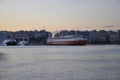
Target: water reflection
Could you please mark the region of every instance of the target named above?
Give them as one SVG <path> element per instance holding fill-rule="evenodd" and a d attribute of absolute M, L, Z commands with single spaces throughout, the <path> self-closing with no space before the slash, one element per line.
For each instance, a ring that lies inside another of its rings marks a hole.
<path fill-rule="evenodd" d="M 5 54 L 0 52 L 0 60 L 5 60 Z"/>
<path fill-rule="evenodd" d="M 1 47 L 0 50 L 1 59 L 0 62 L 0 80 L 120 80 L 120 47 L 118 46 L 104 46 L 104 49 L 103 46 L 95 46 L 88 45 L 90 46 L 26 46 L 6 47 Z"/>
<path fill-rule="evenodd" d="M 6 58 L 4 53 L 0 52 L 0 80 L 1 80 L 4 72 L 4 69 L 3 69 L 5 66 L 5 62 Z"/>

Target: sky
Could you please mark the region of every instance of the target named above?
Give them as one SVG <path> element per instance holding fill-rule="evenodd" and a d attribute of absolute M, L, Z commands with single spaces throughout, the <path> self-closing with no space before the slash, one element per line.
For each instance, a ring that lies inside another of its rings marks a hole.
<path fill-rule="evenodd" d="M 117 30 L 119 29 L 120 31 L 120 0 L 0 0 L 0 30 L 14 31 L 23 30 L 39 30 L 46 29 L 47 31 L 51 31 L 70 30 Z"/>

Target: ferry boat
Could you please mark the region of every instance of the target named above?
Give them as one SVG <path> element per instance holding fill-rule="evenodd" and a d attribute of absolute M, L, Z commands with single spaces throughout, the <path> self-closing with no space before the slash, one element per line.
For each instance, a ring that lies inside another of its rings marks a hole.
<path fill-rule="evenodd" d="M 70 35 L 66 36 L 63 36 L 55 38 L 50 38 L 47 40 L 47 44 L 50 45 L 85 45 L 87 42 L 87 40 L 83 38 L 81 37 L 83 36 L 75 35 Z"/>

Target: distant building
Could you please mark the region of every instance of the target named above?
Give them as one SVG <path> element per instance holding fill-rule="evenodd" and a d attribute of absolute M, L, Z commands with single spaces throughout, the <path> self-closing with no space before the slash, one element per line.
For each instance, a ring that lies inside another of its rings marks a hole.
<path fill-rule="evenodd" d="M 77 36 L 78 35 L 81 35 L 85 40 L 86 38 L 88 42 L 89 40 L 89 32 L 87 31 L 76 31 Z"/>
<path fill-rule="evenodd" d="M 29 43 L 29 36 L 28 32 L 24 31 L 19 31 L 14 33 L 14 37 L 18 42 L 23 41 L 28 41 Z"/>
<path fill-rule="evenodd" d="M 119 44 L 120 42 L 120 30 L 118 30 L 119 38 Z"/>
<path fill-rule="evenodd" d="M 100 38 L 99 39 L 99 43 L 108 43 L 107 40 L 107 32 L 103 30 L 100 30 L 99 32 Z"/>
<path fill-rule="evenodd" d="M 119 34 L 115 32 L 111 32 L 113 33 L 109 33 L 109 37 L 110 43 L 119 43 Z"/>
<path fill-rule="evenodd" d="M 107 32 L 103 30 L 99 31 L 93 30 L 95 31 L 90 31 L 89 34 L 89 43 L 107 43 Z"/>
<path fill-rule="evenodd" d="M 50 32 L 49 35 L 47 34 L 49 33 L 44 30 L 39 31 L 35 30 L 36 31 L 18 31 L 14 33 L 14 37 L 18 42 L 23 41 L 28 41 L 30 45 L 31 44 L 37 45 L 42 44 L 46 44 L 48 36 L 49 36 L 50 36 Z"/>
<path fill-rule="evenodd" d="M 62 32 L 61 30 L 59 34 L 58 32 L 58 36 L 63 36 L 70 35 L 70 32 L 66 30 L 62 30 Z"/>
<path fill-rule="evenodd" d="M 48 38 L 52 38 L 52 33 L 51 32 L 47 32 L 48 36 Z"/>
<path fill-rule="evenodd" d="M 33 32 L 33 36 L 30 36 L 30 42 L 29 40 L 30 44 L 38 44 L 36 45 L 42 44 L 46 44 L 47 42 L 48 34 L 49 33 L 44 30 L 40 31 L 35 31 Z M 50 37 L 50 34 L 49 35 Z"/>
<path fill-rule="evenodd" d="M 95 30 L 90 32 L 89 33 L 89 43 L 94 43 L 98 42 L 99 38 L 100 38 L 100 34 Z"/>

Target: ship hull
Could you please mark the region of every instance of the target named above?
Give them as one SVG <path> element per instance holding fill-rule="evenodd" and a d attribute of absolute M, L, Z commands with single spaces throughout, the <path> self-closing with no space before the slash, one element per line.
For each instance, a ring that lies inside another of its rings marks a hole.
<path fill-rule="evenodd" d="M 49 45 L 85 45 L 86 44 L 86 40 L 79 40 L 77 41 L 50 41 L 46 43 Z"/>
<path fill-rule="evenodd" d="M 17 42 L 7 42 L 6 45 L 8 46 L 12 46 L 17 45 Z"/>

